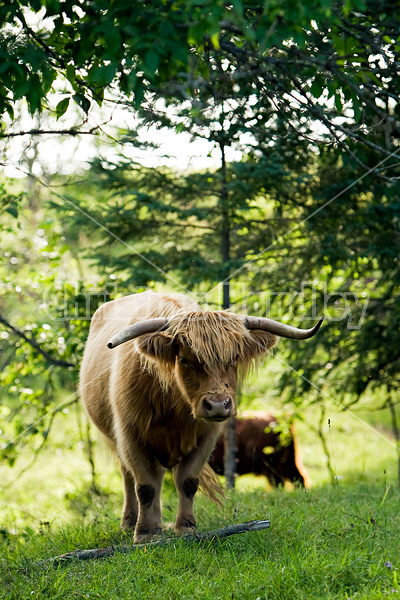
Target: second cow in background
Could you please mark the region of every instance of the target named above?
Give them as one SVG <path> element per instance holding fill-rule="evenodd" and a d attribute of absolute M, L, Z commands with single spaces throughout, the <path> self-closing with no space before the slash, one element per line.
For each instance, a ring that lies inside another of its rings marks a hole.
<path fill-rule="evenodd" d="M 236 471 L 237 475 L 249 474 L 264 475 L 273 488 L 283 484 L 287 481 L 308 488 L 308 478 L 297 452 L 295 436 L 292 425 L 286 433 L 282 433 L 282 429 L 275 416 L 263 413 L 249 418 L 237 418 L 236 423 Z M 209 462 L 211 466 L 217 474 L 224 475 L 224 446 L 223 435 L 218 440 Z"/>

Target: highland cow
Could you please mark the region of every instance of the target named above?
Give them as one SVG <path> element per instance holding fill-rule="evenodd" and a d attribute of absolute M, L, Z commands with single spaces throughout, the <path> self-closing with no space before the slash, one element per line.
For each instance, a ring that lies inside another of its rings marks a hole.
<path fill-rule="evenodd" d="M 299 456 L 293 424 L 285 433 L 280 428 L 280 423 L 275 416 L 265 413 L 261 413 L 247 418 L 238 418 L 235 423 L 236 435 L 236 475 L 252 474 L 265 476 L 272 487 L 277 487 L 287 482 L 304 487 L 308 487 L 308 478 Z M 216 473 L 222 475 L 224 471 L 224 439 L 221 435 L 209 460 L 210 465 Z"/>
<path fill-rule="evenodd" d="M 195 532 L 193 500 L 199 484 L 214 501 L 220 488 L 217 478 L 207 463 L 220 432 L 221 423 L 236 413 L 235 396 L 238 372 L 245 373 L 255 360 L 273 347 L 278 336 L 305 339 L 315 334 L 321 323 L 308 330 L 300 330 L 266 318 L 246 317 L 223 311 L 203 311 L 197 303 L 183 295 L 166 295 L 147 292 L 115 300 L 101 306 L 94 314 L 82 362 L 80 385 L 81 397 L 89 415 L 100 431 L 104 434 L 120 460 L 124 484 L 123 528 L 135 530 L 134 542 L 146 541 L 162 532 L 160 493 L 165 470 L 172 469 L 179 500 L 175 529 L 177 534 Z"/>

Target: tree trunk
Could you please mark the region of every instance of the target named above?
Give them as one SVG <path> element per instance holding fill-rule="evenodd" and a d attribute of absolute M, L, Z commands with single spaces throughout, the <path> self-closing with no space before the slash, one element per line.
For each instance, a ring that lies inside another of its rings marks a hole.
<path fill-rule="evenodd" d="M 221 237 L 221 250 L 224 278 L 222 282 L 222 307 L 225 311 L 230 308 L 230 269 L 229 265 L 230 257 L 230 225 L 226 171 L 225 146 L 221 141 L 220 145 L 221 155 L 221 183 L 220 202 L 222 218 Z M 233 489 L 235 485 L 236 459 L 236 437 L 235 433 L 236 423 L 234 418 L 230 418 L 225 428 L 224 441 L 224 472 L 227 488 Z"/>

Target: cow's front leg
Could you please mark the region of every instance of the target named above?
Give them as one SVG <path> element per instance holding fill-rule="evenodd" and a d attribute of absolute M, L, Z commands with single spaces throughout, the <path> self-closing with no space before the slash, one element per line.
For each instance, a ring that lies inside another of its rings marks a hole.
<path fill-rule="evenodd" d="M 124 480 L 126 493 L 122 521 L 123 527 L 126 516 L 131 513 L 130 523 L 133 527 L 135 509 L 137 505 L 137 519 L 135 527 L 134 542 L 139 543 L 146 542 L 161 534 L 162 530 L 161 509 L 161 492 L 162 482 L 166 469 L 134 439 L 129 439 L 129 443 L 124 442 L 124 438 L 120 436 L 118 450 L 123 467 Z M 132 499 L 133 485 L 137 503 Z"/>
<path fill-rule="evenodd" d="M 161 500 L 161 490 L 165 469 L 157 463 L 153 465 L 153 471 L 151 477 L 144 475 L 140 476 L 135 473 L 136 483 L 136 491 L 139 510 L 138 515 L 138 519 L 135 530 L 134 543 L 141 543 L 149 541 L 155 536 L 161 535 L 162 531 Z"/>
<path fill-rule="evenodd" d="M 179 503 L 177 516 L 175 524 L 175 531 L 177 535 L 188 534 L 194 534 L 196 530 L 196 523 L 193 508 L 194 497 L 198 489 L 200 472 L 207 461 L 214 447 L 217 438 L 219 434 L 219 428 L 215 428 L 210 434 L 198 441 L 198 445 L 189 455 L 184 458 L 174 470 L 174 479 L 179 499 Z"/>

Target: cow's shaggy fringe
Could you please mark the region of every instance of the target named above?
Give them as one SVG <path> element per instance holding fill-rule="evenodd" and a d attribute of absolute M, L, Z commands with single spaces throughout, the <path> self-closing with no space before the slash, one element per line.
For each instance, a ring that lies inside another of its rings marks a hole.
<path fill-rule="evenodd" d="M 198 360 L 205 365 L 206 369 L 223 368 L 240 358 L 242 362 L 246 362 L 251 358 L 246 355 L 246 341 L 250 341 L 250 334 L 237 315 L 221 311 L 200 311 L 174 315 L 171 319 L 167 333 L 173 338 L 180 340 L 189 347 Z"/>
<path fill-rule="evenodd" d="M 168 328 L 162 335 L 170 339 L 172 344 L 175 340 L 189 348 L 201 364 L 210 372 L 217 367 L 223 369 L 234 362 L 238 363 L 240 379 L 244 378 L 255 371 L 258 363 L 257 359 L 265 355 L 266 349 L 275 345 L 277 338 L 273 334 L 263 331 L 249 331 L 244 325 L 241 318 L 233 313 L 225 311 L 198 311 L 186 312 L 181 310 L 171 314 Z M 159 377 L 164 388 L 168 387 L 173 375 L 173 365 L 157 362 L 156 369 L 153 361 L 142 355 L 142 365 Z M 162 310 L 163 316 L 170 310 Z"/>

